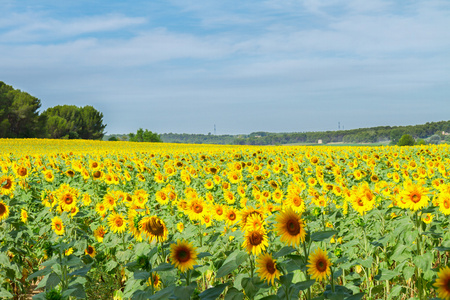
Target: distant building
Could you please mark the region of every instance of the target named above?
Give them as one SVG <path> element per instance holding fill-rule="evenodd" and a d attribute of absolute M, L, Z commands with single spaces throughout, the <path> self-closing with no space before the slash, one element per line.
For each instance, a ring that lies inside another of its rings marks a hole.
<path fill-rule="evenodd" d="M 320 144 L 322 144 L 323 143 L 322 139 L 319 139 L 317 143 Z"/>

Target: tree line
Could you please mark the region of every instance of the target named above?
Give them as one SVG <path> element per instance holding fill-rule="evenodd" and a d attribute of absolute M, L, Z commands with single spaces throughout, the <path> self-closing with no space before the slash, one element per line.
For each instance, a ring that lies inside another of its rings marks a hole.
<path fill-rule="evenodd" d="M 41 101 L 37 98 L 27 93 L 14 88 L 0 81 L 0 138 L 51 138 L 58 139 L 62 138 L 67 139 L 102 139 L 105 133 L 106 124 L 103 124 L 103 114 L 91 106 L 78 107 L 74 105 L 60 105 L 51 107 L 40 113 Z"/>
<path fill-rule="evenodd" d="M 450 135 L 443 136 L 442 132 L 450 133 L 450 121 L 442 121 L 438 122 L 429 122 L 425 124 L 405 126 L 384 126 L 346 130 L 315 132 L 300 132 L 282 133 L 256 132 L 246 135 L 229 135 L 181 134 L 169 133 L 160 135 L 163 142 L 176 143 L 215 144 L 259 145 L 274 145 L 304 143 L 318 143 L 319 139 L 323 144 L 332 143 L 373 143 L 389 141 L 393 145 L 397 145 L 403 135 L 410 135 L 416 140 L 425 139 L 431 136 L 435 136 L 431 143 L 435 143 L 436 138 L 450 140 Z"/>

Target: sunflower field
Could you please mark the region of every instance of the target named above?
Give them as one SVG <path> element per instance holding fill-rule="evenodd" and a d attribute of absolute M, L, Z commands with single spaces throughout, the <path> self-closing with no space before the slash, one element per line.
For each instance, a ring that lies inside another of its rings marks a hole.
<path fill-rule="evenodd" d="M 449 263 L 450 237 L 448 216 L 450 212 L 450 148 L 446 145 L 403 147 L 283 147 L 194 145 L 68 140 L 5 140 L 0 141 L 0 299 L 51 299 L 350 299 L 450 299 L 450 272 Z"/>

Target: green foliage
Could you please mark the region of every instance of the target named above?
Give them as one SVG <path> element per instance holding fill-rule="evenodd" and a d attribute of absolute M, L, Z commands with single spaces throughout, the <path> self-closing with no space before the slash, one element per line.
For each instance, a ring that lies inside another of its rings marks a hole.
<path fill-rule="evenodd" d="M 391 144 L 395 145 L 398 144 L 398 143 L 400 139 L 404 134 L 404 131 L 400 129 L 394 129 L 390 132 L 390 136 Z"/>
<path fill-rule="evenodd" d="M 44 137 L 74 139 L 78 138 L 87 139 L 101 139 L 104 134 L 104 130 L 106 126 L 103 122 L 103 114 L 99 112 L 91 106 L 78 107 L 73 105 L 67 105 L 57 106 L 49 108 L 40 115 L 38 110 L 41 106 L 41 101 L 25 92 L 16 89 L 0 81 L 0 138 L 29 138 Z"/>
<path fill-rule="evenodd" d="M 441 140 L 441 137 L 439 135 L 435 134 L 436 135 L 432 135 L 428 140 L 429 143 L 432 144 L 436 144 L 434 145 L 440 144 Z"/>
<path fill-rule="evenodd" d="M 41 131 L 43 120 L 39 115 L 38 109 L 41 107 L 41 103 L 39 99 L 19 90 L 14 89 L 3 82 L 0 81 L 0 137 L 15 138 L 29 138 L 38 137 Z"/>
<path fill-rule="evenodd" d="M 150 131 L 146 129 L 145 128 L 145 132 L 142 128 L 139 128 L 136 134 L 132 133 L 129 134 L 129 141 L 136 142 L 162 142 L 162 141 L 159 135 Z"/>
<path fill-rule="evenodd" d="M 59 105 L 54 107 L 50 108 L 43 112 L 43 115 L 47 121 L 46 126 L 48 137 L 57 139 L 61 138 L 70 139 L 75 139 L 79 138 L 86 139 L 101 139 L 104 134 L 104 130 L 106 126 L 103 122 L 103 114 L 99 112 L 91 106 L 78 107 L 73 105 Z"/>
<path fill-rule="evenodd" d="M 411 135 L 407 134 L 404 134 L 400 139 L 398 142 L 398 146 L 411 146 L 415 144 L 415 140 L 414 139 Z"/>
<path fill-rule="evenodd" d="M 419 145 L 426 145 L 426 143 L 424 139 L 417 139 L 416 143 L 414 144 Z"/>

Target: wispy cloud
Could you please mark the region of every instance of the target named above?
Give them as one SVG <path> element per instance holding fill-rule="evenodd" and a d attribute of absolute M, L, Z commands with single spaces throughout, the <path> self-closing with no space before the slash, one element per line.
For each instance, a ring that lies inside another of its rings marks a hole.
<path fill-rule="evenodd" d="M 15 13 L 8 16 L 0 22 L 0 29 L 4 28 L 0 33 L 0 44 L 11 43 L 39 43 L 52 42 L 56 40 L 72 38 L 87 34 L 95 34 L 119 30 L 129 27 L 145 24 L 147 20 L 141 17 L 128 17 L 117 14 L 108 15 L 90 16 L 66 20 L 59 18 L 46 17 L 45 15 L 33 13 L 25 13 L 23 14 Z"/>
<path fill-rule="evenodd" d="M 424 108 L 424 98 L 428 107 L 440 107 L 434 114 L 439 119 L 450 107 L 448 102 L 450 73 L 450 2 L 437 0 L 400 2 L 377 0 L 320 0 L 212 1 L 174 0 L 152 3 L 151 9 L 141 3 L 143 11 L 121 6 L 121 10 L 108 9 L 104 14 L 99 9 L 89 14 L 60 15 L 44 8 L 21 11 L 14 5 L 7 6 L 8 12 L 0 21 L 0 80 L 35 94 L 42 99 L 45 107 L 56 105 L 62 101 L 78 105 L 94 104 L 104 112 L 109 132 L 131 132 L 137 127 L 145 127 L 162 132 L 204 132 L 203 128 L 213 121 L 229 132 L 239 133 L 259 130 L 280 131 L 322 130 L 329 128 L 336 118 L 346 118 L 349 127 L 404 122 L 410 125 L 409 116 L 414 116 L 418 122 L 432 116 L 433 108 Z M 386 113 L 384 108 L 388 108 L 397 114 Z"/>

